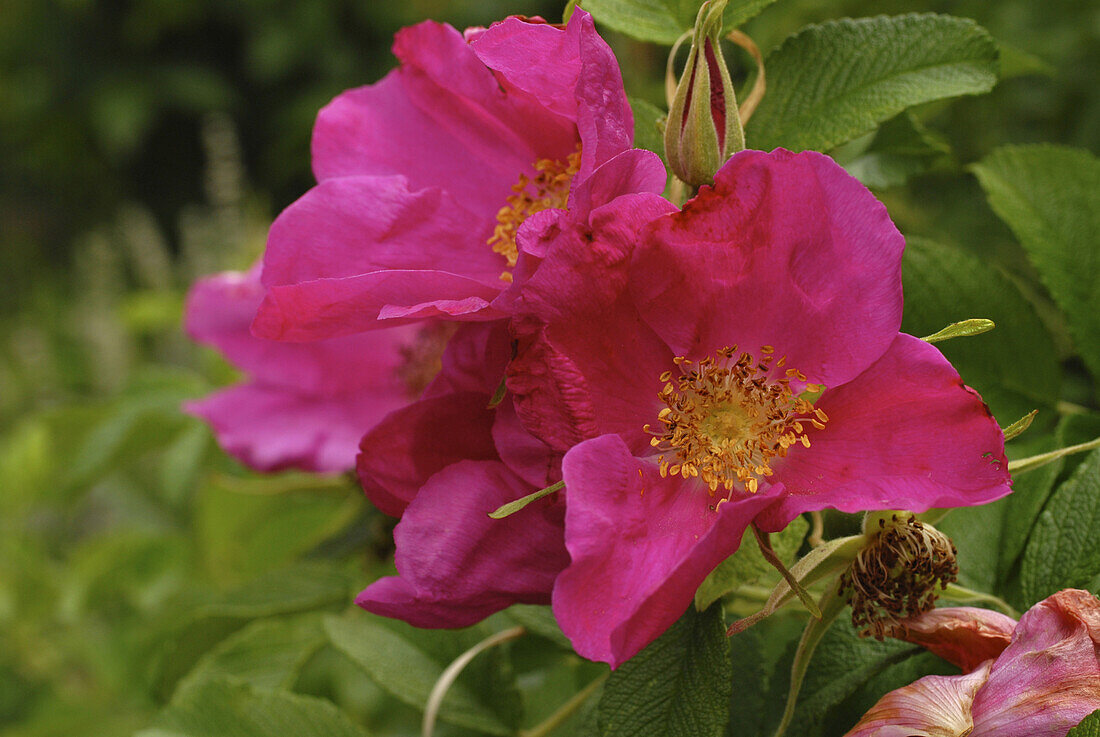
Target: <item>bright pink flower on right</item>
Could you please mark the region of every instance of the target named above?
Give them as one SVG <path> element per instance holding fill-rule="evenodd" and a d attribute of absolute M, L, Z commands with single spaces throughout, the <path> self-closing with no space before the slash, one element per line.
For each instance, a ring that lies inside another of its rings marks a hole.
<path fill-rule="evenodd" d="M 966 735 L 970 737 L 1061 737 L 1100 706 L 1100 600 L 1086 591 L 1069 589 L 1057 593 L 1032 607 L 1019 621 L 1004 651 L 962 676 L 927 676 L 884 696 L 845 737 L 933 737 L 941 735 Z M 989 623 L 975 630 L 975 610 L 967 610 L 969 620 L 945 636 L 954 650 L 966 638 L 959 636 L 969 630 L 980 648 L 989 646 L 988 632 L 1003 629 L 1003 615 L 985 611 Z M 917 619 L 948 616 L 945 610 L 935 610 Z M 935 631 L 925 634 L 935 640 Z"/>
<path fill-rule="evenodd" d="M 825 155 L 781 151 L 737 153 L 682 211 L 658 213 L 637 228 L 625 229 L 593 219 L 593 230 L 553 233 L 544 260 L 522 288 L 522 302 L 544 325 L 508 369 L 519 417 L 538 438 L 567 453 L 563 462 L 566 502 L 565 538 L 572 562 L 556 581 L 553 601 L 559 623 L 582 655 L 616 664 L 632 656 L 680 617 L 708 572 L 735 550 L 749 523 L 776 532 L 802 512 L 831 508 L 848 511 L 966 506 L 990 502 L 1010 492 L 1002 432 L 984 404 L 933 345 L 899 332 L 902 309 L 900 266 L 905 241 L 870 192 Z"/>

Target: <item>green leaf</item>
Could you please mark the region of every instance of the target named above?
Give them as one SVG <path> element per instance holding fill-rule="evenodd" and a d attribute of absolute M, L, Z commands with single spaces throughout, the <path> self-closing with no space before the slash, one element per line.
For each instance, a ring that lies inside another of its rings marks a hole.
<path fill-rule="evenodd" d="M 326 700 L 283 692 L 259 692 L 247 685 L 226 680 L 200 681 L 192 687 L 182 691 L 156 719 L 153 726 L 138 733 L 135 737 L 270 737 L 277 735 L 300 737 L 366 737 L 366 733 L 334 705 Z"/>
<path fill-rule="evenodd" d="M 911 106 L 943 98 L 988 92 L 997 80 L 997 48 L 986 31 L 971 21 L 942 15 L 911 15 L 837 21 L 807 28 L 788 39 L 765 59 L 768 91 L 746 130 L 749 147 L 766 150 L 780 146 L 798 151 L 808 149 L 824 151 L 858 137 Z"/>
<path fill-rule="evenodd" d="M 637 39 L 671 46 L 681 34 L 693 27 L 702 0 L 581 0 L 578 5 L 593 15 L 596 20 L 614 30 Z M 723 16 L 723 26 L 727 29 L 737 28 L 776 0 L 729 0 Z"/>
<path fill-rule="evenodd" d="M 1097 710 L 1088 716 L 1069 732 L 1066 737 L 1100 737 L 1100 710 Z"/>
<path fill-rule="evenodd" d="M 1100 547 L 1096 543 L 1096 531 L 1100 529 L 1100 450 L 1094 450 L 1077 469 L 1071 478 L 1054 491 L 1036 524 L 1023 556 L 1020 578 L 1023 597 L 1028 604 L 1033 604 L 1064 588 L 1095 588 L 1095 580 L 1100 574 Z"/>
<path fill-rule="evenodd" d="M 775 573 L 775 569 L 765 560 L 755 540 L 750 535 L 744 535 L 738 550 L 716 567 L 700 586 L 695 595 L 696 610 L 704 610 L 712 603 L 726 594 L 733 593 L 742 586 L 753 584 L 766 574 Z M 797 517 L 785 530 L 771 536 L 771 542 L 774 550 L 789 567 L 808 530 L 808 524 L 803 517 Z"/>
<path fill-rule="evenodd" d="M 660 637 L 612 673 L 605 685 L 597 716 L 600 737 L 655 735 L 671 737 L 704 737 L 722 735 L 729 718 L 728 705 L 731 693 L 732 667 L 728 640 L 725 636 L 721 607 L 714 606 L 699 614 L 692 608 Z"/>
<path fill-rule="evenodd" d="M 631 97 L 629 101 L 634 117 L 634 147 L 645 149 L 664 157 L 664 151 L 663 132 L 659 123 L 666 117 L 666 113 L 656 106 L 642 99 Z"/>
<path fill-rule="evenodd" d="M 450 637 L 453 645 L 462 645 L 461 650 L 448 652 L 436 647 L 424 647 L 413 639 L 419 635 L 426 640 L 433 636 L 428 633 L 417 633 L 411 628 L 401 628 L 394 624 L 383 625 L 378 618 L 358 612 L 351 618 L 326 617 L 324 626 L 332 644 L 360 667 L 383 689 L 401 701 L 418 709 L 423 709 L 434 685 L 447 665 L 462 651 L 491 632 L 485 627 L 476 627 L 462 633 L 436 633 L 435 644 L 441 643 L 440 637 Z M 489 694 L 483 699 L 471 688 L 464 672 L 448 691 L 438 714 L 439 720 L 495 735 L 511 735 L 513 730 L 489 705 L 500 694 Z"/>
<path fill-rule="evenodd" d="M 904 184 L 912 176 L 928 171 L 941 162 L 950 160 L 951 151 L 946 141 L 928 129 L 910 112 L 906 112 L 883 123 L 862 150 L 850 161 L 843 161 L 841 148 L 834 152 L 834 156 L 849 172 L 871 189 L 883 189 Z"/>
<path fill-rule="evenodd" d="M 205 654 L 178 687 L 184 690 L 200 681 L 228 678 L 244 682 L 258 690 L 287 689 L 293 685 L 301 668 L 327 641 L 316 614 L 293 618 L 260 620 L 245 627 L 224 640 Z"/>
<path fill-rule="evenodd" d="M 1049 497 L 1055 482 L 1063 466 L 1063 462 L 1057 461 L 1013 478 L 1013 491 L 1004 501 L 1004 520 L 1002 533 L 998 544 L 999 556 L 998 577 L 1001 582 L 1006 581 L 1023 551 L 1041 510 Z M 1028 454 L 1047 452 L 1054 449 L 1055 444 L 1052 438 L 1045 437 L 1026 445 Z"/>
<path fill-rule="evenodd" d="M 907 302 L 901 330 L 914 335 L 927 335 L 952 322 L 977 315 L 994 320 L 998 329 L 979 336 L 945 342 L 937 346 L 959 371 L 964 381 L 979 391 L 996 416 L 1011 422 L 1039 406 L 1039 422 L 1054 415 L 1052 409 L 1058 398 L 1061 384 L 1061 372 L 1052 339 L 1031 304 L 1009 278 L 975 256 L 923 239 L 909 237 L 903 261 L 903 286 Z"/>
<path fill-rule="evenodd" d="M 1087 151 L 1047 145 L 1002 147 L 973 167 L 993 209 L 1010 227 L 1024 248 L 1054 300 L 1065 313 L 1077 348 L 1094 378 L 1100 379 L 1100 250 L 1096 246 L 1096 235 L 1100 230 L 1100 160 Z"/>
<path fill-rule="evenodd" d="M 880 642 L 859 637 L 847 617 L 841 616 L 828 630 L 818 644 L 802 685 L 799 700 L 787 735 L 813 735 L 830 710 L 855 693 L 872 679 L 892 665 L 903 661 L 919 652 L 919 648 L 902 642 L 891 640 Z"/>

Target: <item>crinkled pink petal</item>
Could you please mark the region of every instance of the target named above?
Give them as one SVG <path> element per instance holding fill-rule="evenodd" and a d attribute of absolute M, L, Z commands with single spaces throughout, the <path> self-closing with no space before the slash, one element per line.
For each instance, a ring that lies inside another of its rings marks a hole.
<path fill-rule="evenodd" d="M 284 388 L 248 383 L 219 391 L 203 399 L 185 403 L 184 408 L 188 413 L 201 417 L 209 423 L 223 448 L 249 467 L 266 472 L 292 468 L 318 472 L 342 472 L 354 467 L 356 450 L 361 436 L 388 412 L 405 404 L 407 400 L 404 395 L 372 391 L 365 391 L 345 396 L 321 396 L 295 393 Z"/>
<path fill-rule="evenodd" d="M 638 316 L 627 293 L 628 264 L 635 234 L 640 225 L 671 210 L 671 204 L 657 196 L 640 194 L 621 197 L 593 211 L 589 223 L 574 223 L 548 235 L 552 238 L 542 262 L 522 286 L 518 314 L 531 316 L 549 325 L 520 346 L 519 354 L 509 367 L 508 386 L 516 398 L 516 409 L 527 428 L 554 448 L 563 452 L 582 440 L 606 433 L 619 433 L 635 451 L 648 448 L 649 436 L 642 427 L 656 418 L 661 373 L 670 368 L 672 356 L 663 343 Z"/>
<path fill-rule="evenodd" d="M 388 415 L 362 437 L 356 462 L 359 478 L 368 497 L 380 510 L 392 516 L 401 516 L 420 489 L 429 478 L 446 467 L 463 460 L 497 460 L 497 453 L 491 436 L 494 414 L 488 407 L 490 396 L 475 392 L 461 392 L 429 397 L 413 403 Z"/>
<path fill-rule="evenodd" d="M 954 369 L 933 345 L 900 333 L 887 352 L 857 379 L 824 393 L 815 405 L 829 415 L 825 430 L 806 429 L 810 448 L 794 447 L 783 461 L 773 464 L 776 479 L 784 484 L 788 493 L 759 519 L 765 530 L 780 530 L 799 513 L 831 507 L 847 512 L 881 509 L 905 509 L 920 513 L 934 507 L 970 506 L 989 502 L 1010 493 L 1010 479 L 1003 450 L 1003 434 L 977 393 L 965 386 Z"/>
<path fill-rule="evenodd" d="M 356 599 L 358 605 L 377 614 L 398 618 L 419 627 L 460 627 L 470 625 L 514 603 L 547 604 L 555 577 L 569 561 L 562 542 L 562 504 L 554 498 L 543 499 L 502 520 L 490 519 L 488 514 L 503 504 L 535 491 L 498 462 L 464 461 L 448 467 L 430 479 L 409 506 L 395 530 L 397 577 L 384 578 L 368 586 Z"/>
<path fill-rule="evenodd" d="M 388 312 L 389 320 L 378 322 L 386 308 L 416 308 L 405 312 L 408 318 L 429 315 L 456 320 L 482 321 L 499 319 L 503 316 L 489 306 L 496 293 L 495 288 L 464 276 L 440 271 L 385 270 L 346 278 L 320 279 L 292 285 L 270 287 L 252 325 L 252 333 L 258 337 L 288 341 L 310 341 L 408 323 L 398 317 L 396 309 Z"/>
<path fill-rule="evenodd" d="M 909 685 L 890 692 L 877 702 L 845 737 L 959 737 L 966 735 L 977 737 L 978 733 L 969 731 L 973 726 L 971 711 L 975 696 L 988 678 L 992 662 L 988 661 L 969 674 L 961 676 L 926 676 Z"/>
<path fill-rule="evenodd" d="M 904 621 L 889 635 L 921 646 L 967 672 L 974 671 L 982 662 L 998 657 L 1011 641 L 1017 621 L 1008 616 L 992 610 L 969 607 L 941 607 Z"/>
<path fill-rule="evenodd" d="M 662 478 L 655 464 L 634 457 L 618 436 L 606 435 L 578 445 L 562 461 L 566 493 L 566 544 L 572 561 L 555 583 L 553 601 L 554 615 L 579 654 L 617 667 L 662 633 L 681 616 L 694 597 L 695 590 L 715 566 L 738 549 L 742 534 L 754 515 L 770 501 L 767 494 L 741 496 L 712 510 L 715 501 L 700 482 L 685 482 L 677 477 Z"/>
<path fill-rule="evenodd" d="M 701 358 L 728 344 L 757 355 L 763 346 L 773 346 L 777 356 L 786 355 L 788 367 L 802 371 L 814 382 L 836 387 L 860 374 L 889 347 L 900 325 L 902 310 L 900 266 L 904 242 L 881 203 L 861 184 L 828 157 L 814 152 L 793 153 L 780 149 L 770 153 L 746 150 L 734 155 L 717 173 L 713 187 L 705 187 L 676 214 L 654 222 L 636 255 L 631 287 L 644 318 L 678 354 Z"/>
<path fill-rule="evenodd" d="M 1062 737 L 1086 716 L 1100 708 L 1100 601 L 1087 591 L 1065 589 L 1034 606 L 1020 618 L 1013 641 L 994 663 L 988 680 L 976 696 L 973 707 L 975 729 L 972 737 Z"/>

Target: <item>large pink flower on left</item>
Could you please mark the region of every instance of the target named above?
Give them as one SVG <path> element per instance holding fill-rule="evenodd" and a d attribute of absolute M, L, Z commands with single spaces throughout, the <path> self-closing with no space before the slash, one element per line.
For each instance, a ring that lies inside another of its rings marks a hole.
<path fill-rule="evenodd" d="M 254 338 L 248 330 L 263 296 L 258 267 L 246 272 L 227 272 L 199 280 L 188 296 L 185 327 L 194 340 L 218 348 L 228 360 L 247 374 L 249 380 L 184 405 L 187 411 L 208 421 L 224 449 L 247 465 L 263 472 L 291 467 L 316 472 L 338 472 L 353 469 L 360 438 L 389 412 L 413 401 L 436 372 L 445 335 L 422 331 L 415 326 L 405 326 L 305 344 L 288 344 Z"/>
<path fill-rule="evenodd" d="M 517 260 L 516 234 L 528 216 L 543 210 L 568 206 L 574 185 L 587 179 L 596 168 L 619 155 L 634 160 L 648 172 L 644 188 L 657 193 L 664 187 L 664 169 L 654 154 L 630 149 L 634 125 L 614 55 L 595 31 L 590 15 L 578 9 L 564 28 L 513 16 L 486 29 L 472 29 L 465 32 L 429 20 L 398 32 L 393 48 L 402 65 L 376 84 L 344 92 L 319 113 L 313 136 L 313 168 L 319 184 L 279 216 L 270 232 L 262 279 L 267 293 L 252 329 L 257 336 L 292 341 L 315 340 L 429 317 L 480 321 L 504 317 L 506 310 L 492 304 L 509 283 Z"/>

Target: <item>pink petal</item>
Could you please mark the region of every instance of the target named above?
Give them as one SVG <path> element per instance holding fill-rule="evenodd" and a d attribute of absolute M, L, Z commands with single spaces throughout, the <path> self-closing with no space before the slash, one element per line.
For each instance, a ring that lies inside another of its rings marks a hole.
<path fill-rule="evenodd" d="M 807 429 L 811 448 L 794 447 L 782 462 L 775 464 L 775 478 L 786 486 L 787 494 L 759 520 L 764 528 L 777 531 L 802 512 L 830 508 L 848 512 L 879 509 L 906 509 L 918 513 L 934 507 L 970 506 L 990 502 L 1009 493 L 1010 483 L 1001 430 L 978 395 L 963 384 L 957 373 L 934 346 L 900 333 L 887 352 L 860 377 L 835 389 L 828 389 L 816 404 L 829 418 L 824 430 Z"/>
<path fill-rule="evenodd" d="M 537 488 L 543 488 L 561 480 L 561 468 L 562 454 L 554 450 L 546 443 L 532 435 L 522 424 L 515 410 L 512 397 L 508 395 L 497 408 L 492 431 L 493 440 L 502 461 L 514 473 Z"/>
<path fill-rule="evenodd" d="M 808 374 L 811 381 L 837 387 L 862 372 L 889 347 L 900 324 L 902 309 L 900 266 L 904 242 L 884 208 L 867 189 L 826 156 L 812 152 L 795 154 L 779 149 L 773 152 L 743 151 L 731 158 L 717 174 L 714 187 L 704 187 L 678 214 L 655 221 L 636 258 L 631 285 L 643 316 L 676 353 L 699 358 L 731 344 L 755 354 L 765 345 L 787 357 L 787 365 Z"/>
<path fill-rule="evenodd" d="M 458 326 L 442 354 L 440 373 L 425 392 L 425 397 L 456 392 L 478 392 L 491 396 L 495 394 L 504 378 L 506 367 L 512 352 L 512 341 L 506 320 L 480 323 L 465 323 Z"/>
<path fill-rule="evenodd" d="M 657 637 L 683 614 L 703 579 L 721 561 L 737 550 L 743 532 L 753 517 L 769 500 L 768 495 L 743 496 L 721 504 L 718 514 L 711 508 L 715 501 L 699 482 L 685 482 L 677 477 L 662 478 L 654 464 L 633 457 L 620 437 L 609 434 L 578 445 L 566 455 L 562 468 L 566 491 L 566 544 L 572 561 L 555 583 L 553 602 L 555 617 L 579 654 L 617 667 Z"/>
<path fill-rule="evenodd" d="M 248 383 L 219 391 L 203 399 L 185 403 L 184 410 L 209 422 L 222 448 L 249 467 L 266 472 L 290 468 L 319 472 L 341 472 L 354 467 L 356 450 L 361 436 L 388 412 L 407 403 L 404 395 L 373 392 L 363 392 L 356 395 L 324 397 L 296 394 L 283 388 Z"/>
<path fill-rule="evenodd" d="M 1017 623 L 1011 617 L 991 610 L 968 607 L 944 607 L 936 608 L 917 617 L 904 621 L 901 630 L 890 635 L 919 645 L 942 658 L 958 666 L 965 672 L 973 671 L 983 662 L 996 658 L 1008 646 Z"/>
<path fill-rule="evenodd" d="M 446 467 L 463 460 L 497 460 L 497 454 L 491 435 L 494 413 L 488 407 L 489 395 L 473 392 L 461 392 L 425 398 L 388 415 L 362 438 L 357 463 L 359 478 L 368 497 L 380 510 L 392 516 L 400 516 L 429 478 Z"/>
<path fill-rule="evenodd" d="M 975 696 L 988 678 L 992 662 L 987 662 L 972 673 L 961 676 L 926 676 L 909 685 L 890 692 L 877 702 L 845 737 L 959 737 L 963 735 L 978 736 L 978 732 L 969 732 L 973 724 L 971 711 Z"/>
<path fill-rule="evenodd" d="M 252 334 L 258 337 L 288 341 L 310 341 L 406 323 L 397 317 L 399 312 L 409 319 L 426 316 L 435 316 L 447 319 L 481 321 L 498 319 L 503 316 L 489 306 L 496 294 L 496 288 L 465 276 L 439 271 L 384 270 L 346 278 L 320 279 L 291 285 L 270 287 L 252 325 Z M 391 322 L 378 322 L 389 317 Z"/>
<path fill-rule="evenodd" d="M 487 514 L 503 504 L 535 491 L 499 463 L 464 461 L 451 466 L 432 477 L 409 506 L 395 530 L 397 577 L 384 578 L 372 584 L 357 597 L 357 604 L 371 612 L 400 619 L 420 627 L 458 627 L 470 625 L 514 603 L 547 604 L 556 574 L 569 562 L 562 541 L 562 505 L 557 499 L 543 499 L 504 519 L 492 520 Z"/>
<path fill-rule="evenodd" d="M 403 65 L 377 84 L 345 92 L 319 113 L 313 136 L 313 162 L 318 180 L 358 174 L 401 174 L 407 176 L 414 189 L 462 183 L 463 200 L 482 217 L 493 217 L 519 175 L 539 158 L 563 158 L 574 150 L 576 135 L 572 121 L 550 113 L 527 94 L 508 94 L 456 30 L 445 25 L 427 21 L 397 33 L 394 48 Z"/>
<path fill-rule="evenodd" d="M 380 394 L 404 393 L 405 388 L 397 375 L 403 361 L 403 349 L 417 340 L 420 329 L 415 326 L 389 328 L 367 335 L 359 335 L 295 345 L 254 338 L 249 328 L 264 295 L 258 266 L 245 273 L 227 272 L 198 280 L 188 295 L 186 311 L 186 330 L 196 341 L 216 347 L 236 366 L 270 387 L 282 386 L 297 393 L 333 397 L 359 390 L 375 390 Z"/>
<path fill-rule="evenodd" d="M 975 727 L 973 737 L 1062 737 L 1086 716 L 1100 708 L 1100 601 L 1087 591 L 1066 590 L 1053 595 L 1033 607 L 1021 617 L 1014 640 L 994 663 L 988 681 L 976 697 L 973 708 Z"/>

